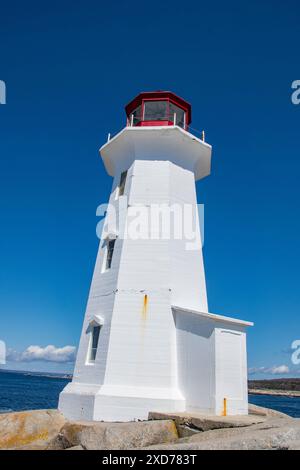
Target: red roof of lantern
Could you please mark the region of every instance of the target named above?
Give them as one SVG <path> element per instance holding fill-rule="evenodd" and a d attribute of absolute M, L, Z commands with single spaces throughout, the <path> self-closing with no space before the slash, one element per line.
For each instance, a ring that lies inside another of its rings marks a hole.
<path fill-rule="evenodd" d="M 132 112 L 140 105 L 142 104 L 143 100 L 164 100 L 169 101 L 183 109 L 186 113 L 186 124 L 189 125 L 191 121 L 191 105 L 185 100 L 174 93 L 169 91 L 154 91 L 152 92 L 142 92 L 139 94 L 125 106 L 126 114 L 128 118 Z"/>

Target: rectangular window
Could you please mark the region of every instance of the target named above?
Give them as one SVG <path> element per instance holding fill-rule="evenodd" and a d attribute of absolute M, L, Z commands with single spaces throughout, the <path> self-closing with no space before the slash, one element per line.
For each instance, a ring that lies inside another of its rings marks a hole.
<path fill-rule="evenodd" d="M 119 190 L 118 195 L 121 196 L 124 194 L 126 179 L 127 175 L 127 171 L 125 171 L 121 173 L 119 186 Z"/>
<path fill-rule="evenodd" d="M 176 120 L 175 124 L 180 127 L 184 128 L 185 122 L 185 114 L 184 110 L 172 103 L 170 103 L 169 111 L 170 113 L 170 122 L 171 120 L 174 124 L 174 116 L 176 113 Z"/>
<path fill-rule="evenodd" d="M 114 249 L 115 242 L 116 240 L 114 238 L 113 240 L 109 240 L 107 244 L 107 250 L 106 265 L 106 269 L 110 269 L 111 267 L 112 260 Z"/>
<path fill-rule="evenodd" d="M 89 360 L 92 362 L 94 362 L 96 358 L 96 355 L 98 346 L 100 331 L 101 326 L 95 326 L 92 328 L 91 337 L 90 355 Z"/>
<path fill-rule="evenodd" d="M 147 121 L 151 121 L 168 120 L 168 116 L 167 107 L 168 104 L 167 101 L 161 101 L 158 100 L 154 101 L 145 101 L 144 106 L 144 120 Z"/>

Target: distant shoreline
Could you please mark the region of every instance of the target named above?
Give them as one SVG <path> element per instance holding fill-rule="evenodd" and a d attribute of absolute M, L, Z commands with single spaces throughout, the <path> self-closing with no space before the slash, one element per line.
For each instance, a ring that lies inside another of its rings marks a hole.
<path fill-rule="evenodd" d="M 267 389 L 250 389 L 249 388 L 248 393 L 252 395 L 260 395 L 279 396 L 295 398 L 300 398 L 300 391 L 277 390 Z"/>
<path fill-rule="evenodd" d="M 27 376 L 44 377 L 55 379 L 65 379 L 72 380 L 72 374 L 62 373 L 39 372 L 29 371 L 16 370 L 6 369 L 1 369 L 0 367 L 0 374 L 5 373 L 18 374 Z"/>

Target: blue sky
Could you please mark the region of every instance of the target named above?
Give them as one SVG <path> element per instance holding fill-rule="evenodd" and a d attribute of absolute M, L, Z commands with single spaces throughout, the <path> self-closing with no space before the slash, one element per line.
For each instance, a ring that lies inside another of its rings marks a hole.
<path fill-rule="evenodd" d="M 1 47 L 0 77 L 7 85 L 7 105 L 0 105 L 0 207 L 1 211 L 0 250 L 0 336 L 11 349 L 20 353 L 30 345 L 64 347 L 77 346 L 98 244 L 96 233 L 96 207 L 108 198 L 112 181 L 106 174 L 97 152 L 109 133 L 119 130 L 125 123 L 124 105 L 140 91 L 162 89 L 172 90 L 193 103 L 193 128 L 206 130 L 207 141 L 213 145 L 212 176 L 197 184 L 198 201 L 205 204 L 205 260 L 210 311 L 255 321 L 248 338 L 249 368 L 262 368 L 263 372 L 252 376 L 274 375 L 276 366 L 287 365 L 291 375 L 300 375 L 290 359 L 290 344 L 300 337 L 299 309 L 300 305 L 299 275 L 300 257 L 299 185 L 300 173 L 299 131 L 300 107 L 291 103 L 291 83 L 299 78 L 300 6 L 298 1 L 219 1 L 109 2 L 33 1 L 5 2 L 1 7 L 0 43 Z M 35 370 L 72 371 L 72 363 L 49 361 L 22 362 L 9 361 L 8 367 Z"/>

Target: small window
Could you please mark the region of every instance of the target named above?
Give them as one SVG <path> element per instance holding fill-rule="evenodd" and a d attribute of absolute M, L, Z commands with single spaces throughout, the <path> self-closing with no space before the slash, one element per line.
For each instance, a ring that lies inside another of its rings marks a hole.
<path fill-rule="evenodd" d="M 124 194 L 125 187 L 127 175 L 127 171 L 125 171 L 121 173 L 120 181 L 119 186 L 119 190 L 118 195 L 121 196 Z"/>
<path fill-rule="evenodd" d="M 113 240 L 109 240 L 107 244 L 107 251 L 106 264 L 106 268 L 107 270 L 111 268 L 112 259 L 114 250 L 115 242 L 116 241 L 114 238 Z"/>
<path fill-rule="evenodd" d="M 100 331 L 101 326 L 94 326 L 92 329 L 91 336 L 91 340 L 90 351 L 89 360 L 92 362 L 94 362 L 96 358 L 97 351 L 99 339 Z"/>

